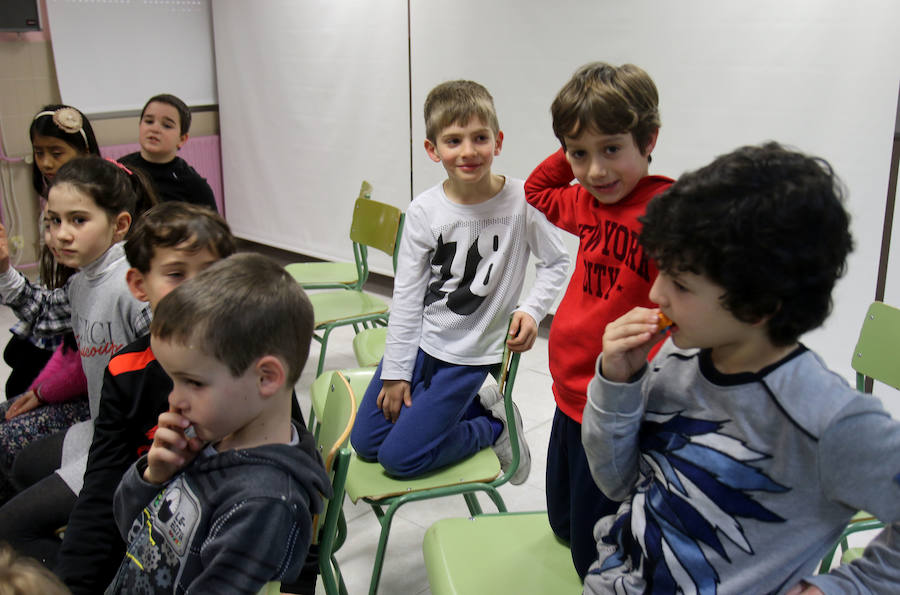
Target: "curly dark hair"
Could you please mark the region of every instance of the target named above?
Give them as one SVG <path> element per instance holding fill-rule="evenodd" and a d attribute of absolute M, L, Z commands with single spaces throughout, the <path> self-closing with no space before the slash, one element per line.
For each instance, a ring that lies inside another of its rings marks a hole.
<path fill-rule="evenodd" d="M 721 304 L 739 320 L 752 323 L 767 317 L 768 336 L 775 345 L 790 345 L 804 333 L 821 325 L 831 311 L 831 291 L 845 270 L 846 258 L 853 247 L 848 214 L 843 207 L 844 188 L 827 161 L 791 150 L 771 141 L 765 145 L 743 147 L 719 157 L 705 167 L 683 175 L 673 186 L 650 202 L 642 221 L 641 246 L 657 263 L 660 270 L 673 274 L 684 271 L 704 275 L 725 289 Z"/>

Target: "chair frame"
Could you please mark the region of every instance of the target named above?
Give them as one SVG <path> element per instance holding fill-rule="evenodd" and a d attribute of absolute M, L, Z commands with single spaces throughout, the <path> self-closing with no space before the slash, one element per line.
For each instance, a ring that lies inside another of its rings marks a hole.
<path fill-rule="evenodd" d="M 505 503 L 497 488 L 506 483 L 515 473 L 520 462 L 520 438 L 515 427 L 512 392 L 520 358 L 520 353 L 511 353 L 507 347 L 504 351 L 501 363 L 495 370 L 500 390 L 504 400 L 513 455 L 512 463 L 506 471 L 498 473 L 493 479 L 470 480 L 465 478 L 451 482 L 444 481 L 433 485 L 427 485 L 432 478 L 432 474 L 407 480 L 397 479 L 390 481 L 396 485 L 396 489 L 385 495 L 353 495 L 352 489 L 348 489 L 353 500 L 361 500 L 371 506 L 381 526 L 381 530 L 368 593 L 374 595 L 377 591 L 381 576 L 387 544 L 394 515 L 400 507 L 407 503 L 457 495 L 462 495 L 472 516 L 484 514 L 476 496 L 479 491 L 485 493 L 501 513 L 508 512 Z M 434 473 L 434 479 L 443 478 L 444 474 L 460 476 L 455 470 L 476 457 L 485 456 L 497 457 L 489 447 L 466 459 Z M 354 464 L 363 462 L 355 455 L 351 462 L 351 479 Z"/>
<path fill-rule="evenodd" d="M 324 370 L 325 359 L 329 337 L 334 330 L 343 326 L 352 326 L 355 333 L 371 325 L 386 326 L 388 319 L 388 307 L 387 303 L 363 291 L 340 290 L 336 291 L 311 293 L 310 297 L 314 310 L 336 302 L 350 301 L 360 308 L 357 314 L 341 314 L 332 319 L 317 313 L 313 337 L 320 345 L 316 374 L 317 379 Z M 361 198 L 356 201 L 354 208 L 354 220 L 350 234 L 363 246 L 367 244 L 385 252 L 391 256 L 394 269 L 396 269 L 405 214 L 397 207 L 365 198 Z M 387 217 L 394 227 L 390 229 L 390 235 L 383 233 L 380 227 L 372 227 L 369 214 L 374 210 L 380 210 L 382 215 L 379 219 L 383 222 Z M 314 427 L 314 412 L 310 411 L 309 427 Z"/>
<path fill-rule="evenodd" d="M 876 300 L 869 307 L 860 330 L 859 338 L 854 348 L 850 364 L 856 373 L 856 389 L 860 392 L 866 392 L 866 378 L 872 378 L 900 390 L 900 372 L 895 363 L 896 351 L 883 349 L 885 345 L 900 341 L 900 336 L 894 332 L 900 322 L 893 324 L 885 324 L 885 318 L 900 321 L 900 310 Z M 820 564 L 819 573 L 828 573 L 838 548 L 842 551 L 842 557 L 849 552 L 848 536 L 858 532 L 882 528 L 884 525 L 870 514 L 862 511 L 856 514 L 845 529 L 839 539 L 829 550 Z"/>

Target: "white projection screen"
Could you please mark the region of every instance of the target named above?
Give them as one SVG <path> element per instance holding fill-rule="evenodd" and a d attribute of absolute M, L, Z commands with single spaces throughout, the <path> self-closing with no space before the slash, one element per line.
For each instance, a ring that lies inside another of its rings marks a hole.
<path fill-rule="evenodd" d="M 396 0 L 324 2 L 260 1 L 251 9 L 237 0 L 213 1 L 227 208 L 230 223 L 239 236 L 323 258 L 349 258 L 347 232 L 350 207 L 362 178 L 372 181 L 377 199 L 403 206 L 415 194 L 441 179 L 444 171 L 424 155 L 422 104 L 429 88 L 445 79 L 468 78 L 484 83 L 494 96 L 506 142 L 494 170 L 520 179 L 557 146 L 550 127 L 549 105 L 558 89 L 578 66 L 589 61 L 632 62 L 646 68 L 659 86 L 663 124 L 650 172 L 676 177 L 735 147 L 774 139 L 828 159 L 847 185 L 856 243 L 847 276 L 836 289 L 834 313 L 825 327 L 806 336 L 807 344 L 821 353 L 829 365 L 850 378 L 849 355 L 866 306 L 874 292 L 900 74 L 900 4 L 892 0 L 763 0 L 751 4 L 692 0 L 677 3 L 562 0 L 551 3 L 535 0 L 459 0 L 453 3 Z M 407 7 L 409 11 L 410 69 L 407 73 Z M 410 142 L 413 180 L 410 192 Z M 390 271 L 387 258 L 379 269 Z"/>
<path fill-rule="evenodd" d="M 406 1 L 348 2 L 271 0 L 249 3 L 239 0 L 218 0 L 212 3 L 219 88 L 223 170 L 228 220 L 236 236 L 325 259 L 353 260 L 348 234 L 354 200 L 364 179 L 374 185 L 373 198 L 405 208 L 410 196 L 409 101 Z M 372 250 L 369 261 L 374 271 L 392 273 L 390 258 Z"/>

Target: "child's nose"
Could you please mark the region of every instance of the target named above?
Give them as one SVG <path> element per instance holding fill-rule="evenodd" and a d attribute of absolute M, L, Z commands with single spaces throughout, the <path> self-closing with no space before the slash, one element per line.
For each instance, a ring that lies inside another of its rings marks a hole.
<path fill-rule="evenodd" d="M 52 236 L 59 240 L 69 240 L 72 236 L 70 228 L 66 224 L 61 224 L 54 232 L 51 228 L 51 232 Z"/>
<path fill-rule="evenodd" d="M 650 300 L 657 304 L 661 306 L 668 305 L 663 303 L 665 300 L 661 285 L 660 277 L 658 276 L 651 287 L 649 294 Z"/>
<path fill-rule="evenodd" d="M 590 176 L 595 179 L 601 179 L 607 177 L 607 170 L 602 160 L 596 159 L 591 162 L 589 173 Z"/>
<path fill-rule="evenodd" d="M 174 388 L 170 393 L 168 397 L 168 401 L 171 409 L 180 410 L 181 408 L 180 404 L 181 400 L 179 395 Z"/>

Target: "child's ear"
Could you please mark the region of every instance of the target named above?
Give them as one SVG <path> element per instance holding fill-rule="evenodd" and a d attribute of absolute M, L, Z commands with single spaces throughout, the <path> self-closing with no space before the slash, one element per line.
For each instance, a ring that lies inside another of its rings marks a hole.
<path fill-rule="evenodd" d="M 285 386 L 286 378 L 286 371 L 284 362 L 276 356 L 272 355 L 265 355 L 258 360 L 255 367 L 260 395 L 266 398 L 273 396 Z"/>
<path fill-rule="evenodd" d="M 113 238 L 116 243 L 124 239 L 130 227 L 132 220 L 131 216 L 127 211 L 122 211 L 116 217 L 114 222 L 114 233 Z"/>
<path fill-rule="evenodd" d="M 498 131 L 495 142 L 494 157 L 500 154 L 502 147 L 504 136 L 502 131 Z"/>
<path fill-rule="evenodd" d="M 430 140 L 426 139 L 424 142 L 425 149 L 428 155 L 434 162 L 438 163 L 441 161 L 441 157 L 437 152 L 436 146 Z"/>
<path fill-rule="evenodd" d="M 136 299 L 142 302 L 148 302 L 149 299 L 145 290 L 145 278 L 142 272 L 133 267 L 126 272 L 126 281 L 130 291 Z"/>
<path fill-rule="evenodd" d="M 186 143 L 189 137 L 189 133 L 184 133 L 186 134 L 181 135 L 180 140 L 176 147 L 179 149 Z"/>
<path fill-rule="evenodd" d="M 643 151 L 643 155 L 646 157 L 650 155 L 655 147 L 658 137 L 659 129 L 657 128 L 652 133 L 646 146 Z"/>

